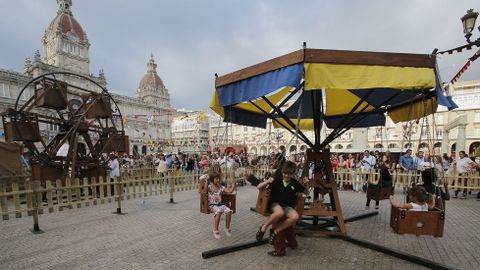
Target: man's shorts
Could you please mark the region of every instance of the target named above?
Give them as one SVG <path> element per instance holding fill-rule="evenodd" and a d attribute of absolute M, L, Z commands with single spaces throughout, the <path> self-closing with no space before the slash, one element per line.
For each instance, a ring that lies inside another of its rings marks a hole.
<path fill-rule="evenodd" d="M 277 207 L 277 206 L 281 207 L 284 212 L 284 216 L 287 217 L 289 213 L 293 211 L 295 212 L 297 211 L 293 208 L 289 206 L 284 207 L 277 203 L 272 203 L 271 210 L 273 213 L 273 209 Z"/>

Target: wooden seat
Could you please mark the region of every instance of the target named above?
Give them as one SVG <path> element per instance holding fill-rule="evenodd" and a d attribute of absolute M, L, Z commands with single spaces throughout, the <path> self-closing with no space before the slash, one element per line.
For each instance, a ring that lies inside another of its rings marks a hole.
<path fill-rule="evenodd" d="M 427 211 L 414 211 L 397 208 L 392 206 L 391 212 L 390 225 L 395 233 L 400 234 L 414 234 L 418 236 L 421 235 L 431 235 L 437 237 L 443 237 L 445 213 L 444 211 L 437 208 L 433 210 Z"/>
<path fill-rule="evenodd" d="M 208 206 L 208 181 L 204 181 L 199 184 L 199 186 L 198 191 L 200 195 L 200 212 L 205 214 L 209 214 L 211 213 Z M 232 210 L 232 214 L 236 212 L 236 193 L 225 193 L 223 194 L 222 195 L 222 202 L 225 206 L 229 207 Z"/>
<path fill-rule="evenodd" d="M 38 117 L 32 115 L 18 114 L 14 114 L 10 115 L 6 114 L 2 116 L 5 133 L 5 140 L 8 142 L 16 141 L 33 142 L 37 142 L 41 141 L 41 137 L 39 128 Z"/>
<path fill-rule="evenodd" d="M 86 113 L 86 118 L 90 119 L 99 118 L 110 118 L 112 115 L 112 111 L 111 107 L 110 102 L 107 96 L 100 94 L 93 94 L 93 93 L 82 97 L 84 104 L 84 110 Z"/>
<path fill-rule="evenodd" d="M 40 81 L 42 82 L 36 85 L 35 94 L 35 105 L 38 107 L 47 108 L 57 110 L 62 110 L 67 108 L 67 84 L 64 82 L 60 82 Z"/>
<path fill-rule="evenodd" d="M 256 212 L 264 216 L 268 216 L 272 213 L 271 212 L 269 208 L 270 204 L 270 192 L 268 188 L 263 188 L 265 189 L 260 190 L 257 198 L 256 208 Z M 295 209 L 299 215 L 301 217 L 304 210 L 304 198 L 302 194 L 298 194 L 295 203 Z"/>

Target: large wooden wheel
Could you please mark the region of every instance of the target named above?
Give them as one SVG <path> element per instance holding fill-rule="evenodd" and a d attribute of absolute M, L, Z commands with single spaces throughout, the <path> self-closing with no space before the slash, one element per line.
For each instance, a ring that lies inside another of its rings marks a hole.
<path fill-rule="evenodd" d="M 76 177 L 105 176 L 109 152 L 116 151 L 123 152 L 125 145 L 121 111 L 106 89 L 94 81 L 84 76 L 66 72 L 57 72 L 45 74 L 33 79 L 25 85 L 19 94 L 14 107 L 7 110 L 3 115 L 3 121 L 6 132 L 7 141 L 22 141 L 32 154 L 32 177 L 36 180 L 48 180 L 65 179 L 69 177 Z M 86 80 L 91 89 L 86 89 L 57 79 L 57 77 L 67 77 L 73 81 Z M 25 102 L 21 104 L 21 97 L 24 91 L 33 87 L 34 95 Z M 41 133 L 41 128 L 47 131 Z"/>

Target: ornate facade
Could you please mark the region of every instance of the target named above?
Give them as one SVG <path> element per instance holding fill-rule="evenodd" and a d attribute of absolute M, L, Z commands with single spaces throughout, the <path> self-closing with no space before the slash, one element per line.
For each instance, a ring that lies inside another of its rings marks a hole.
<path fill-rule="evenodd" d="M 71 10 L 73 0 L 57 0 L 58 8 L 57 14 L 46 29 L 42 41 L 44 55 L 43 60 L 38 50 L 34 54 L 33 59 L 26 57 L 23 73 L 0 69 L 0 111 L 13 106 L 23 87 L 33 78 L 51 72 L 66 71 L 86 76 L 104 87 L 108 86 L 104 71 L 100 70 L 96 76 L 90 73 L 89 49 L 90 45 L 86 32 L 76 20 Z M 172 110 L 170 104 L 170 96 L 168 90 L 158 75 L 156 69 L 157 65 L 152 54 L 147 64 L 147 72 L 141 80 L 135 98 L 119 94 L 109 91 L 112 97 L 117 103 L 122 114 L 126 116 L 124 129 L 130 140 L 130 153 L 146 153 L 158 150 L 159 146 L 171 139 L 171 132 Z M 60 74 L 57 79 L 66 81 L 80 87 L 100 91 L 102 90 L 87 80 Z M 19 98 L 20 103 L 29 99 L 33 94 L 33 89 L 25 89 Z M 40 125 L 42 135 L 49 137 L 49 133 L 56 132 L 55 128 L 47 125 Z M 4 128 L 0 126 L 0 139 Z"/>

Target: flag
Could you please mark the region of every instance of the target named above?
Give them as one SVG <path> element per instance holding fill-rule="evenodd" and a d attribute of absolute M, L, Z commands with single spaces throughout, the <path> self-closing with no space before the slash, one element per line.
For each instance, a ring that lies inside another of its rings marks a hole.
<path fill-rule="evenodd" d="M 205 121 L 205 114 L 202 110 L 199 114 L 199 122 L 201 123 Z"/>
<path fill-rule="evenodd" d="M 122 120 L 123 126 L 126 126 L 127 122 L 127 118 L 126 115 L 122 115 Z"/>

